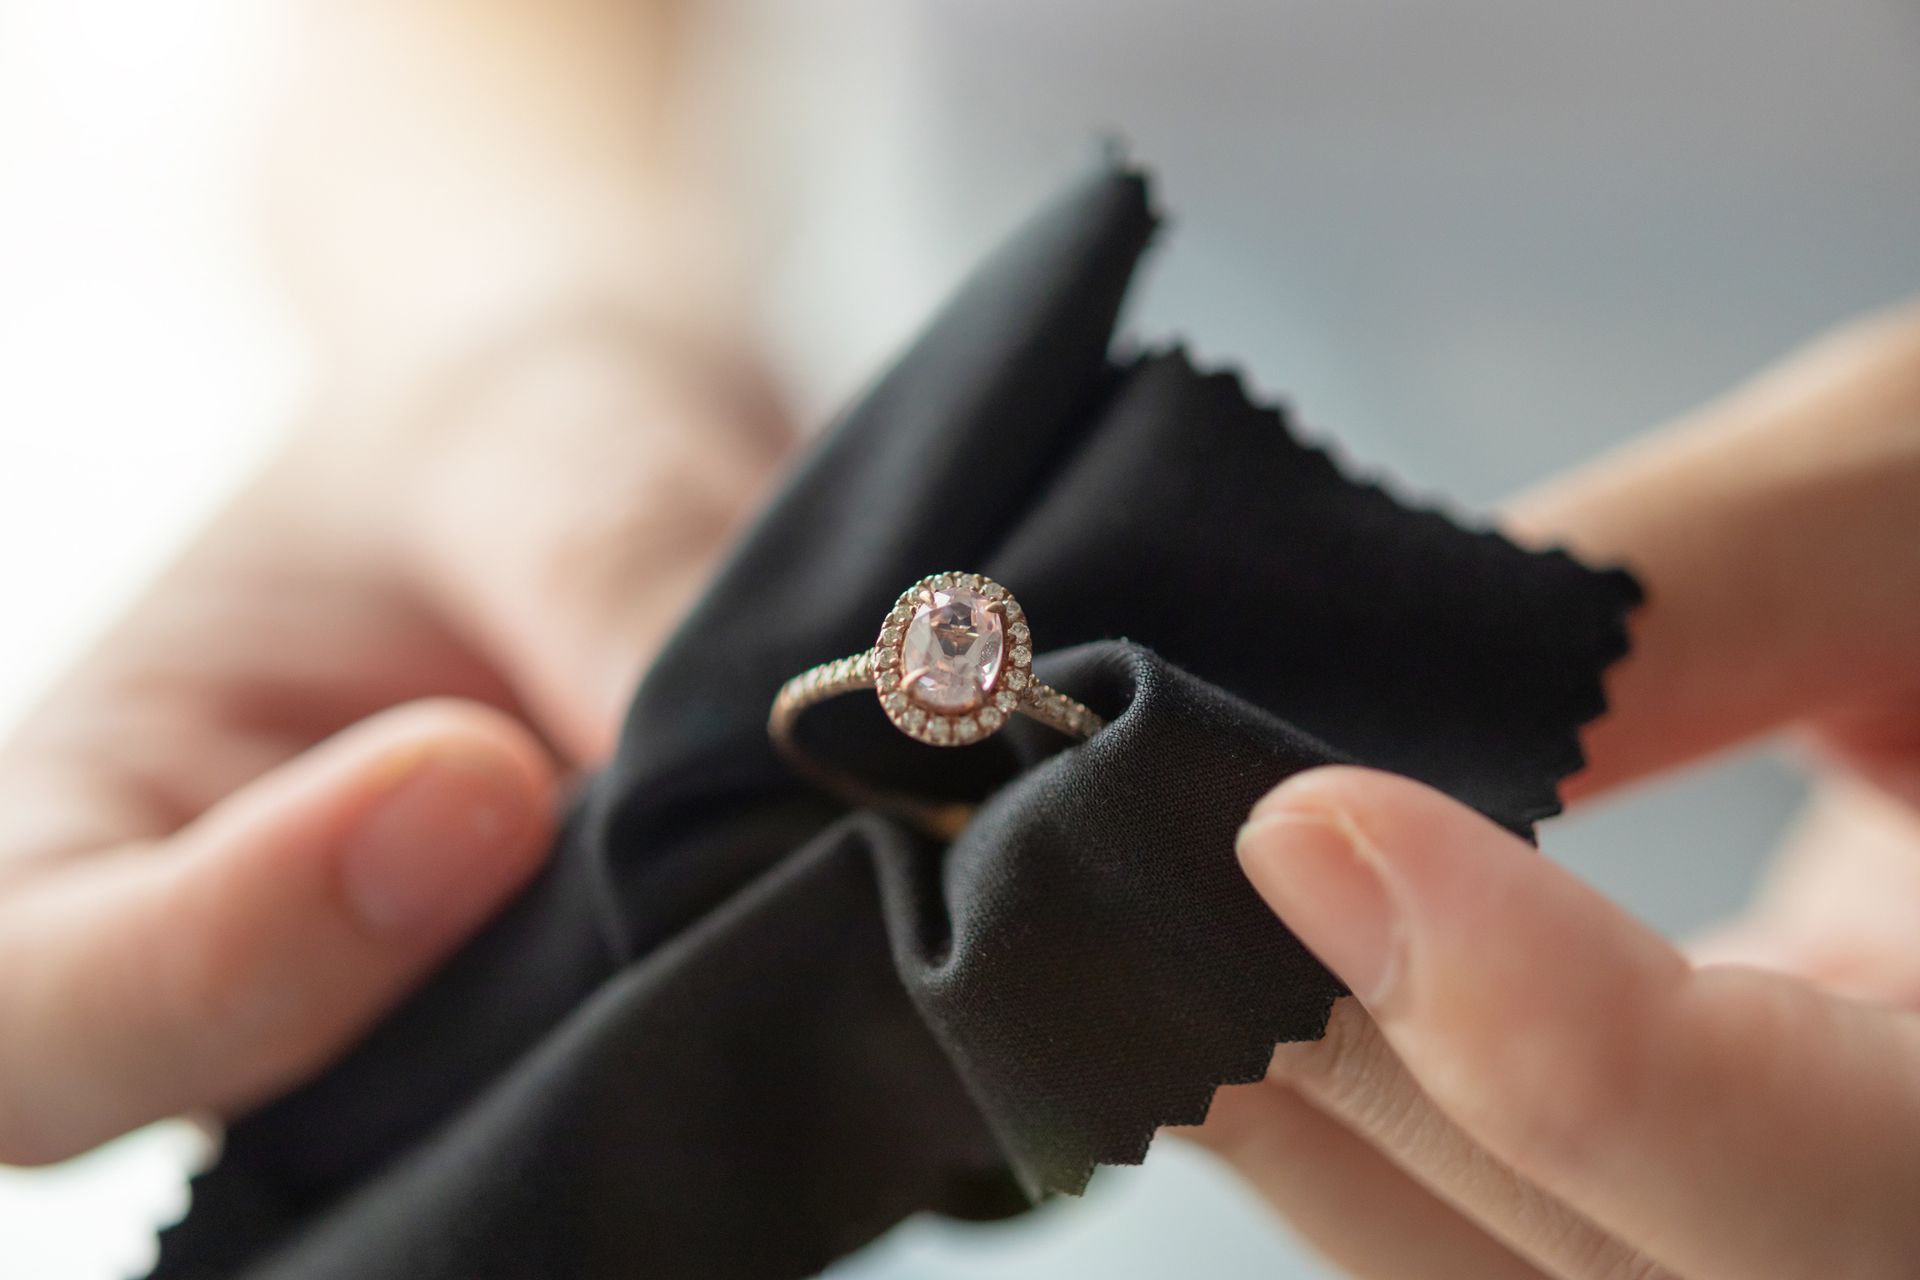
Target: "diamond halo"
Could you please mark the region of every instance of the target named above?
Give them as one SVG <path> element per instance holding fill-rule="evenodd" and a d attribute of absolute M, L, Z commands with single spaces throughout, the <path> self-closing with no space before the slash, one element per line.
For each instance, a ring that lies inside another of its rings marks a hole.
<path fill-rule="evenodd" d="M 983 741 L 1005 726 L 1032 685 L 1032 643 L 1023 608 L 1004 586 L 980 574 L 949 572 L 928 575 L 902 593 L 888 612 L 870 656 L 875 691 L 884 713 L 898 729 L 920 742 L 938 746 L 960 746 Z"/>

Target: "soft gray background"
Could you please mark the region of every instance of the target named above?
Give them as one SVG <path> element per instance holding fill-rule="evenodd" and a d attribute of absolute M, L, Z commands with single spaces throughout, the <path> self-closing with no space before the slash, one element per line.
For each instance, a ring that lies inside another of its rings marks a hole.
<path fill-rule="evenodd" d="M 1142 336 L 1186 336 L 1207 358 L 1235 362 L 1357 462 L 1476 506 L 1681 412 L 1828 323 L 1908 294 L 1919 280 L 1920 0 L 1625 0 L 1579 5 L 1528 0 L 1167 0 L 712 0 L 706 87 L 730 122 L 710 140 L 765 216 L 770 338 L 804 404 L 822 414 L 871 373 L 971 260 L 1113 132 L 1156 171 L 1173 221 L 1133 315 Z M 0 600 L 0 722 L 18 708 L 225 491 L 299 402 L 300 364 L 245 259 L 247 202 L 233 175 L 272 75 L 271 7 L 241 0 L 0 0 Z M 1001 1228 L 914 1223 L 837 1272 L 866 1280 L 1171 1276 L 1271 1280 L 1323 1274 L 1241 1190 L 1194 1153 L 1164 1141 L 1144 1170 L 1105 1173 L 1088 1198 Z M 1706 769 L 1548 828 L 1545 848 L 1662 928 L 1680 934 L 1734 907 L 1800 790 L 1781 765 L 1753 758 Z M 51 1174 L 0 1173 L 0 1274 L 94 1280 L 138 1266 L 144 1223 L 178 1205 L 174 1173 L 190 1144 L 177 1129 L 146 1134 Z"/>

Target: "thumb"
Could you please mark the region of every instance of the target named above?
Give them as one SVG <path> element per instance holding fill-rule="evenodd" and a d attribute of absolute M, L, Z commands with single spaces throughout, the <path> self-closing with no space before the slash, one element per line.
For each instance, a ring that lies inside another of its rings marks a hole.
<path fill-rule="evenodd" d="M 1912 1275 L 1917 1258 L 1912 1212 L 1920 1187 L 1911 1146 L 1920 1129 L 1920 1019 L 1826 996 L 1803 984 L 1743 969 L 1692 969 L 1669 945 L 1515 837 L 1450 799 L 1408 780 L 1356 769 L 1323 769 L 1292 778 L 1256 807 L 1239 845 L 1248 876 L 1289 925 L 1348 982 L 1424 1095 L 1483 1149 L 1594 1224 L 1689 1276 Z"/>
<path fill-rule="evenodd" d="M 0 1161 L 34 1164 L 76 1153 L 141 1123 L 191 1109 L 235 1112 L 289 1087 L 336 1055 L 523 883 L 543 859 L 551 826 L 553 770 L 528 732 L 495 711 L 463 703 L 426 701 L 376 715 L 262 777 L 160 844 L 131 846 L 64 863 L 12 889 L 0 910 L 0 1063 Z"/>

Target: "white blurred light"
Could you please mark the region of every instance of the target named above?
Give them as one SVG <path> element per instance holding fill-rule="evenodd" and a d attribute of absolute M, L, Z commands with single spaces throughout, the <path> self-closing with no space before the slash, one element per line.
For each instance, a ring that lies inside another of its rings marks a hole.
<path fill-rule="evenodd" d="M 271 73 L 278 6 L 221 0 L 145 5 L 119 0 L 15 0 L 0 9 L 0 736 L 249 469 L 289 417 L 301 382 L 297 349 L 258 278 L 245 193 L 245 165 L 263 115 L 260 87 Z M 141 1273 L 152 1263 L 152 1227 L 179 1215 L 185 1204 L 182 1174 L 202 1151 L 198 1131 L 176 1122 L 137 1132 L 73 1162 L 42 1171 L 0 1170 L 0 1274 L 44 1280 L 104 1280 Z"/>
<path fill-rule="evenodd" d="M 0 727 L 7 724 L 249 467 L 289 415 L 298 379 L 294 346 L 258 279 L 244 184 L 246 163 L 262 114 L 258 80 L 272 64 L 272 7 L 216 0 L 154 6 L 112 1 L 16 0 L 0 20 Z"/>

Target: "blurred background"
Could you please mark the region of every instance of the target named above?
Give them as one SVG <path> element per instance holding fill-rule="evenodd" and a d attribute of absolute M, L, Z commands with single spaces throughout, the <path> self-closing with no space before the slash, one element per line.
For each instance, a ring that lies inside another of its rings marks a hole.
<path fill-rule="evenodd" d="M 1262 0 L 1258 3 L 968 0 L 721 0 L 678 6 L 675 142 L 734 237 L 752 325 L 803 424 L 816 426 L 899 346 L 969 263 L 1111 135 L 1154 171 L 1172 222 L 1131 316 L 1139 337 L 1186 339 L 1208 360 L 1233 363 L 1357 464 L 1470 511 L 1692 407 L 1821 327 L 1909 295 L 1920 280 L 1920 5 L 1907 0 L 1626 0 L 1578 7 L 1521 0 Z M 478 227 L 448 314 L 468 318 L 502 298 L 542 226 L 508 221 L 459 175 L 346 164 L 354 122 L 405 126 L 410 100 L 382 82 L 374 8 L 219 0 L 0 0 L 0 731 L 329 387 L 288 236 L 312 246 L 354 219 L 406 221 L 394 190 L 446 180 L 449 197 L 426 225 L 444 240 Z M 838 1269 L 845 1277 L 1322 1276 L 1238 1186 L 1197 1153 L 1164 1139 L 1144 1169 L 1104 1172 L 1088 1198 L 997 1228 L 914 1223 Z M 1791 770 L 1765 754 L 1720 762 L 1546 828 L 1545 847 L 1662 929 L 1681 935 L 1734 908 L 1800 792 Z M 181 1171 L 199 1148 L 184 1126 L 161 1126 L 51 1171 L 0 1171 L 0 1274 L 40 1280 L 106 1280 L 143 1266 L 153 1225 L 182 1208 Z M 394 3 L 389 11 L 458 27 L 457 6 Z M 515 257 L 488 248 L 494 231 L 521 234 Z"/>

